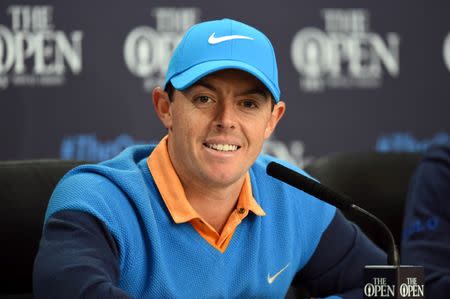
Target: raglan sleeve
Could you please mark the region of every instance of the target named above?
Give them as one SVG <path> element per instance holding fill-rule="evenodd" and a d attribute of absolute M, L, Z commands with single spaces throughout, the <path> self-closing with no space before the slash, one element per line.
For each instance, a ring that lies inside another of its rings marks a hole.
<path fill-rule="evenodd" d="M 296 283 L 306 287 L 313 297 L 341 298 L 350 299 L 362 298 L 362 293 L 364 270 L 364 265 L 381 265 L 387 263 L 387 255 L 379 248 L 354 224 L 346 219 L 338 209 L 322 236 L 312 256 L 306 264 L 297 275 L 298 279 Z"/>
<path fill-rule="evenodd" d="M 47 221 L 44 227 L 39 249 L 35 260 L 33 272 L 33 294 L 35 298 L 113 298 L 122 299 L 132 298 L 117 286 L 119 277 L 119 256 L 118 247 L 114 238 L 102 221 L 90 214 L 85 212 L 70 210 L 65 210 L 53 214 Z"/>

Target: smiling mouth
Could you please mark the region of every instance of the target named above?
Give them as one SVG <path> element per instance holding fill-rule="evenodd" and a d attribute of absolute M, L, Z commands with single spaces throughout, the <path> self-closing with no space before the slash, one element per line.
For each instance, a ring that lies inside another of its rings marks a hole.
<path fill-rule="evenodd" d="M 230 152 L 237 151 L 240 147 L 241 146 L 229 144 L 214 144 L 204 143 L 203 145 L 211 149 L 221 152 Z"/>

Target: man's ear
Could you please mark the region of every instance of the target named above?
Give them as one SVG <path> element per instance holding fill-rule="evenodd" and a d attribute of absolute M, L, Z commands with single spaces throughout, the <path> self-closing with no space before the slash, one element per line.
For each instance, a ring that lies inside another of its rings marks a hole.
<path fill-rule="evenodd" d="M 170 106 L 171 106 L 171 102 L 169 98 L 168 93 L 164 91 L 161 87 L 155 87 L 152 93 L 153 105 L 156 112 L 163 124 L 167 129 L 171 129 L 172 123 L 172 118 Z"/>
<path fill-rule="evenodd" d="M 264 138 L 266 139 L 269 138 L 272 133 L 276 127 L 278 123 L 284 114 L 286 107 L 284 102 L 283 101 L 279 101 L 274 107 L 270 118 L 265 130 Z"/>

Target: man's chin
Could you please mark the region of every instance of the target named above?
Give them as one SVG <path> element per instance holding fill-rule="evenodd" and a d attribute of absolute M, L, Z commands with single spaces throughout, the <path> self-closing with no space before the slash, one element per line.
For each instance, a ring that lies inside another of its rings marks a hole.
<path fill-rule="evenodd" d="M 244 178 L 245 174 L 245 172 L 243 173 L 235 171 L 232 171 L 223 167 L 221 168 L 216 168 L 209 170 L 208 175 L 207 173 L 208 179 L 208 180 L 211 184 L 216 186 L 219 187 L 228 187 L 239 181 L 239 180 Z"/>

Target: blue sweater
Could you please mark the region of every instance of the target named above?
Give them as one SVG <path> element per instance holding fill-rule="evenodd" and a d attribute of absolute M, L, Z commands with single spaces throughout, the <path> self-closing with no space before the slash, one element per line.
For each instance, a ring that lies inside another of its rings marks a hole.
<path fill-rule="evenodd" d="M 51 297 L 58 287 L 48 285 L 48 281 L 57 274 L 70 280 L 72 267 L 75 272 L 83 271 L 90 262 L 90 250 L 104 251 L 109 250 L 95 245 L 93 240 L 81 238 L 81 244 L 88 244 L 88 248 L 83 247 L 63 253 L 68 248 L 64 246 L 64 229 L 58 233 L 59 242 L 51 237 L 53 228 L 58 226 L 58 220 L 75 223 L 88 215 L 99 221 L 101 227 L 96 233 L 109 242 L 111 250 L 105 254 L 106 258 L 117 262 L 117 269 L 105 267 L 105 275 L 96 273 L 92 279 L 90 270 L 65 284 L 77 284 L 76 280 L 85 279 L 91 283 L 83 282 L 85 294 L 100 294 L 98 290 L 90 293 L 97 285 L 111 297 L 118 293 L 136 298 L 159 298 L 164 297 L 195 298 L 284 297 L 296 274 L 303 276 L 299 280 L 320 295 L 351 291 L 360 286 L 363 264 L 385 263 L 385 255 L 371 243 L 352 225 L 336 212 L 335 208 L 266 175 L 266 165 L 275 158 L 260 156 L 250 170 L 253 195 L 267 214 L 264 218 L 251 214 L 238 226 L 226 251 L 222 254 L 205 241 L 189 223 L 175 224 L 172 219 L 160 195 L 145 160 L 154 147 L 136 146 L 126 150 L 116 158 L 97 165 L 82 166 L 71 171 L 60 182 L 51 198 L 46 215 L 46 226 L 40 251 L 37 258 L 34 277 L 36 297 Z M 44 265 L 51 255 L 59 260 L 56 265 Z M 66 216 L 65 211 L 78 213 L 80 217 Z M 113 288 L 105 287 L 104 282 L 109 280 Z"/>

